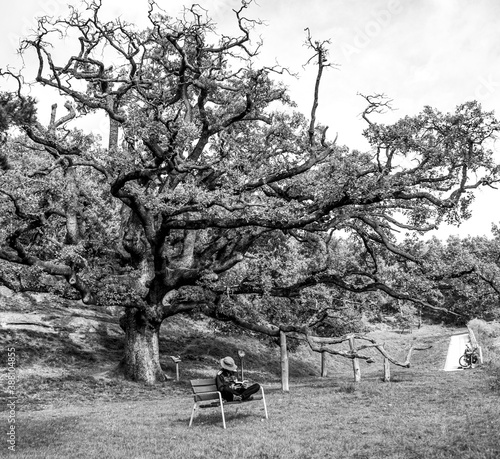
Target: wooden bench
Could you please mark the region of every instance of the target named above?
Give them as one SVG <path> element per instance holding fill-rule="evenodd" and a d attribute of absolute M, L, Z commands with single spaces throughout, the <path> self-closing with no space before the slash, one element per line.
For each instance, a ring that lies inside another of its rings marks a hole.
<path fill-rule="evenodd" d="M 193 392 L 194 400 L 194 404 L 190 420 L 189 427 L 191 427 L 196 411 L 200 408 L 210 408 L 219 407 L 221 408 L 222 420 L 224 429 L 226 429 L 224 410 L 224 405 L 243 404 L 258 400 L 263 401 L 266 420 L 268 419 L 268 415 L 263 386 L 260 387 L 260 392 L 253 395 L 252 400 L 242 401 L 231 401 L 231 402 L 223 400 L 221 393 L 217 390 L 215 378 L 210 378 L 208 379 L 199 379 L 190 381 Z"/>

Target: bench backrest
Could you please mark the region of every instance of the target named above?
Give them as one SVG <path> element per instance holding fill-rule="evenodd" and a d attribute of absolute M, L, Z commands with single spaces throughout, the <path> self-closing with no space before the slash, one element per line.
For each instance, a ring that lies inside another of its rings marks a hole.
<path fill-rule="evenodd" d="M 211 378 L 207 379 L 203 379 L 191 380 L 191 385 L 195 399 L 195 401 L 201 401 L 219 399 L 219 396 L 217 392 L 216 382 L 215 378 Z"/>

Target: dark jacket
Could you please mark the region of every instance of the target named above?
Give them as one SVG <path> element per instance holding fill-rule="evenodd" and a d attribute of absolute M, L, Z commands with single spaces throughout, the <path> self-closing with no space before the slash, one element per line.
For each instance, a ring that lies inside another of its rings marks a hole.
<path fill-rule="evenodd" d="M 241 391 L 241 385 L 236 383 L 237 378 L 236 373 L 234 373 L 224 369 L 218 371 L 216 378 L 216 382 L 217 390 L 221 392 L 222 394 L 226 393 L 230 393 L 238 395 Z"/>

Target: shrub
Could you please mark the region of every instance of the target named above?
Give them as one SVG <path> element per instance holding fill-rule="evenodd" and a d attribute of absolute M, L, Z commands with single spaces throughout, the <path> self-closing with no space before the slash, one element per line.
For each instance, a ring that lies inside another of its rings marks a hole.
<path fill-rule="evenodd" d="M 472 329 L 481 348 L 483 353 L 483 358 L 486 365 L 486 370 L 491 376 L 491 381 L 490 386 L 492 390 L 500 392 L 500 323 L 495 321 L 487 322 L 480 319 L 473 319 L 467 325 Z"/>

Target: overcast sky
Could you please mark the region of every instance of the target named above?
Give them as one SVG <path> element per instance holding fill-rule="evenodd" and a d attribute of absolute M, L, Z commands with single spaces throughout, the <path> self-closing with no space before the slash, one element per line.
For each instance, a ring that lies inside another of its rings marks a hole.
<path fill-rule="evenodd" d="M 267 64 L 278 63 L 301 75 L 299 79 L 287 79 L 292 97 L 303 111 L 309 114 L 315 74 L 312 66 L 302 68 L 311 55 L 304 46 L 306 26 L 310 29 L 314 39 L 331 41 L 330 60 L 339 67 L 326 72 L 322 85 L 318 117 L 320 122 L 329 126 L 332 135 L 338 132 L 338 143 L 366 151 L 367 145 L 361 134 L 365 126 L 359 115 L 365 105 L 357 93 L 384 93 L 392 99 L 395 110 L 386 116 L 386 121 L 391 122 L 400 117 L 417 113 L 427 104 L 443 111 L 452 111 L 456 105 L 469 100 L 478 100 L 486 110 L 496 110 L 500 118 L 500 0 L 337 0 L 259 0 L 247 10 L 246 16 L 263 20 L 266 24 L 256 29 L 264 42 L 261 59 Z M 35 24 L 34 18 L 41 15 L 65 15 L 66 4 L 79 5 L 79 1 L 57 0 L 4 1 L 4 10 L 0 20 L 3 39 L 0 43 L 0 67 L 5 68 L 7 64 L 20 67 L 15 52 L 18 42 Z M 442 228 L 436 235 L 446 237 L 450 234 L 469 235 L 490 234 L 491 223 L 500 223 L 500 191 L 489 190 L 478 193 L 473 209 L 473 218 L 458 228 Z M 125 20 L 144 26 L 148 0 L 103 0 L 104 10 L 110 19 L 119 15 Z M 223 30 L 230 31 L 233 17 L 231 10 L 240 4 L 234 0 L 198 0 L 197 2 L 208 10 Z M 158 4 L 170 15 L 177 15 L 183 6 L 192 3 L 180 0 L 157 0 Z"/>

